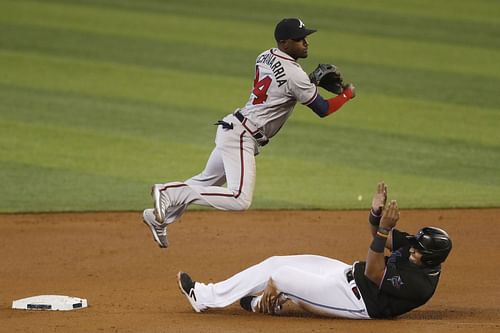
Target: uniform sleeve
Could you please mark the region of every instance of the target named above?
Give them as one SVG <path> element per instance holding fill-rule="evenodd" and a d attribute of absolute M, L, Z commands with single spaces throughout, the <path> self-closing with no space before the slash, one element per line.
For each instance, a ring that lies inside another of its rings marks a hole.
<path fill-rule="evenodd" d="M 402 247 L 408 246 L 410 244 L 406 237 L 410 235 L 409 234 L 405 232 L 400 231 L 396 229 L 393 229 L 392 234 L 392 249 L 398 249 Z"/>
<path fill-rule="evenodd" d="M 312 102 L 316 98 L 317 94 L 317 87 L 312 83 L 307 75 L 301 68 L 297 68 L 293 74 L 292 79 L 288 80 L 288 85 L 290 92 L 295 98 L 299 102 L 306 105 Z"/>

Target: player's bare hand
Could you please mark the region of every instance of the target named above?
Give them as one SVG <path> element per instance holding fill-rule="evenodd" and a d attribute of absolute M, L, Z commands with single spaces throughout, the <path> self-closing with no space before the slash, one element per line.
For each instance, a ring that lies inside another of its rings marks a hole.
<path fill-rule="evenodd" d="M 354 85 L 350 83 L 343 86 L 343 93 L 347 95 L 351 99 L 355 97 L 356 95 L 356 90 Z"/>
<path fill-rule="evenodd" d="M 374 214 L 379 216 L 382 212 L 382 211 L 386 204 L 387 198 L 387 186 L 383 181 L 377 184 L 377 188 L 372 200 L 372 210 Z"/>
<path fill-rule="evenodd" d="M 398 206 L 396 200 L 391 200 L 389 204 L 386 209 L 385 209 L 381 219 L 380 226 L 384 228 L 391 229 L 395 227 L 400 216 L 400 214 Z"/>

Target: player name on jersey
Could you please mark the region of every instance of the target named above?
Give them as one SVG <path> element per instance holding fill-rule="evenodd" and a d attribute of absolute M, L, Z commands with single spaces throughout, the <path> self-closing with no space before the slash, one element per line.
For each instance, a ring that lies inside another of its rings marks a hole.
<path fill-rule="evenodd" d="M 271 69 L 275 77 L 277 84 L 278 82 L 278 87 L 280 87 L 287 82 L 286 78 L 286 74 L 282 64 L 279 60 L 275 62 L 275 60 L 278 58 L 270 53 L 265 53 L 258 58 L 256 62 L 258 64 L 264 64 L 268 65 Z"/>

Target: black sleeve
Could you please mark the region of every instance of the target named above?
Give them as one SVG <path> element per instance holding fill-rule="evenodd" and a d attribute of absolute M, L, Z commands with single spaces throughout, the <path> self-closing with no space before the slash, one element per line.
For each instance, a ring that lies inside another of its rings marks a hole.
<path fill-rule="evenodd" d="M 407 238 L 409 235 L 408 233 L 400 231 L 397 229 L 393 229 L 392 232 L 392 249 L 395 250 L 410 245 L 410 244 Z"/>
<path fill-rule="evenodd" d="M 313 110 L 318 116 L 322 118 L 326 116 L 328 112 L 328 107 L 329 109 L 328 103 L 323 97 L 318 94 L 314 100 L 310 103 L 306 105 Z"/>

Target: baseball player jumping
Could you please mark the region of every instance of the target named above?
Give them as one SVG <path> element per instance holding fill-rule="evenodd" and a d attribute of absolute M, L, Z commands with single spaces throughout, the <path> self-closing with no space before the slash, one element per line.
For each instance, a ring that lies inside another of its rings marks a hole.
<path fill-rule="evenodd" d="M 143 215 L 144 222 L 150 229 L 155 240 L 162 249 L 168 246 L 167 225 L 179 219 L 189 204 L 195 204 L 212 207 L 223 210 L 247 210 L 251 205 L 256 177 L 255 156 L 282 127 L 291 114 L 297 102 L 304 104 L 321 117 L 328 116 L 341 108 L 343 104 L 355 97 L 355 87 L 351 84 L 344 84 L 340 74 L 334 65 L 323 64 L 310 74 L 306 74 L 296 60 L 308 57 L 308 44 L 306 37 L 317 30 L 305 28 L 304 23 L 295 17 L 281 20 L 276 26 L 274 35 L 278 46 L 258 54 L 256 61 L 253 89 L 245 106 L 228 115 L 217 122 L 218 127 L 214 147 L 203 172 L 183 182 L 172 182 L 154 185 L 151 190 L 155 208 L 144 210 Z M 334 98 L 325 99 L 319 95 L 317 85 L 337 94 Z"/>
<path fill-rule="evenodd" d="M 424 227 L 413 236 L 394 228 L 399 219 L 399 211 L 395 199 L 386 206 L 387 188 L 384 183 L 379 183 L 373 199 L 369 219 L 370 226 L 373 238 L 365 261 L 360 261 L 350 265 L 337 260 L 321 256 L 309 255 L 275 256 L 268 259 L 237 274 L 222 282 L 207 284 L 193 281 L 187 273 L 181 272 L 177 276 L 179 287 L 197 313 L 208 309 L 225 307 L 239 300 L 242 307 L 247 311 L 271 314 L 279 314 L 284 303 L 289 300 L 309 312 L 320 315 L 355 319 L 388 318 L 396 317 L 424 304 L 431 298 L 435 291 L 441 274 L 441 266 L 451 251 L 452 241 L 444 230 L 434 227 Z M 391 252 L 389 257 L 384 257 L 384 248 Z"/>

